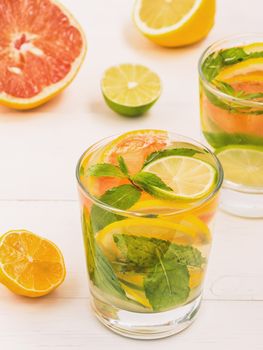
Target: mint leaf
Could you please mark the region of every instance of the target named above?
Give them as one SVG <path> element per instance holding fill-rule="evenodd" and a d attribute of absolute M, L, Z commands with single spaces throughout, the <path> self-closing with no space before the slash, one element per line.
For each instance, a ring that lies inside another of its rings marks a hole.
<path fill-rule="evenodd" d="M 115 243 L 121 252 L 123 257 L 124 261 L 129 264 L 133 264 L 133 266 L 137 266 L 139 269 L 143 267 L 150 267 L 155 265 L 158 261 L 157 250 L 163 256 L 167 250 L 170 244 L 168 241 L 153 238 L 149 238 L 141 236 L 128 235 L 122 234 L 114 234 L 113 237 Z"/>
<path fill-rule="evenodd" d="M 238 91 L 242 93 L 242 98 L 248 100 L 260 99 L 263 98 L 263 93 L 247 93 L 242 91 Z"/>
<path fill-rule="evenodd" d="M 233 87 L 229 84 L 225 82 L 221 81 L 215 80 L 215 84 L 218 89 L 224 93 L 227 94 L 231 96 L 235 96 L 236 94 L 236 93 Z"/>
<path fill-rule="evenodd" d="M 116 177 L 121 178 L 125 177 L 120 168 L 111 164 L 103 163 L 105 164 L 98 164 L 91 166 L 88 170 L 88 171 L 87 175 L 90 176 L 103 177 L 101 176 L 110 177 Z"/>
<path fill-rule="evenodd" d="M 141 188 L 148 193 L 157 197 L 162 198 L 166 198 L 168 194 L 164 195 L 161 190 L 163 190 L 170 192 L 174 191 L 164 183 L 157 175 L 147 172 L 140 172 L 131 178 L 131 179 L 133 183 Z"/>
<path fill-rule="evenodd" d="M 232 65 L 237 63 L 243 61 L 248 58 L 249 55 L 240 47 L 234 47 L 236 48 L 231 48 L 220 51 L 220 55 L 222 56 L 224 65 Z"/>
<path fill-rule="evenodd" d="M 170 308 L 183 303 L 187 300 L 190 292 L 189 283 L 189 273 L 187 267 L 184 265 L 177 264 L 171 261 L 167 261 L 160 258 L 158 263 L 152 270 L 144 279 L 145 294 L 149 301 L 154 311 L 164 311 Z"/>
<path fill-rule="evenodd" d="M 175 149 L 168 149 L 160 151 L 155 152 L 149 155 L 146 160 L 143 166 L 144 167 L 150 163 L 157 160 L 158 159 L 170 156 L 187 156 L 191 157 L 197 153 L 200 153 L 200 151 L 194 149 L 188 148 L 177 148 Z"/>
<path fill-rule="evenodd" d="M 118 187 L 113 188 L 107 191 L 104 195 L 99 198 L 100 201 L 111 206 L 111 207 L 123 210 L 126 210 L 133 206 L 139 199 L 142 193 L 135 187 L 132 185 L 126 184 Z M 93 205 L 91 211 L 91 221 L 93 230 L 96 232 L 113 222 L 124 219 L 125 218 L 112 212 L 108 210 L 102 208 L 96 205 Z"/>
<path fill-rule="evenodd" d="M 206 261 L 206 259 L 204 258 L 199 250 L 191 246 L 187 246 L 174 244 L 170 244 L 169 248 L 166 252 L 164 256 L 165 260 L 170 261 L 176 261 L 176 263 L 189 266 L 192 267 L 201 267 Z"/>
<path fill-rule="evenodd" d="M 135 269 L 137 271 L 152 267 L 159 262 L 159 257 L 167 261 L 171 261 L 175 263 L 195 267 L 201 267 L 205 260 L 199 250 L 191 246 L 179 245 L 170 242 L 170 241 L 140 236 L 120 234 L 114 234 L 113 237 L 115 243 L 121 252 L 122 254 L 122 270 L 125 266 L 129 270 Z"/>
<path fill-rule="evenodd" d="M 213 53 L 206 58 L 201 68 L 203 73 L 205 77 L 209 82 L 211 81 L 217 76 L 224 65 L 224 60 L 222 56 L 221 57 L 220 52 L 215 52 L 217 53 Z"/>
<path fill-rule="evenodd" d="M 118 159 L 119 166 L 123 174 L 128 177 L 129 176 L 129 172 L 127 166 L 123 157 L 121 156 L 119 156 Z"/>
<path fill-rule="evenodd" d="M 86 218 L 85 212 L 83 212 L 82 220 L 84 240 L 86 251 L 88 269 L 90 278 L 97 287 L 106 293 L 122 299 L 127 300 L 125 292 L 122 288 L 109 262 L 102 252 L 100 248 L 97 244 L 94 238 L 94 235 L 92 231 L 91 226 Z"/>

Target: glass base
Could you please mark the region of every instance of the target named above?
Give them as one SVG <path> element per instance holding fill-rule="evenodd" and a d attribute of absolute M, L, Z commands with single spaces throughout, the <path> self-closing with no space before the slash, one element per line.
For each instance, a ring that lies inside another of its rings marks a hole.
<path fill-rule="evenodd" d="M 178 333 L 189 327 L 194 320 L 201 304 L 201 294 L 199 297 L 186 305 L 170 311 L 157 313 L 137 313 L 119 309 L 96 298 L 93 297 L 92 306 L 98 319 L 107 327 L 113 331 L 123 336 L 136 339 L 158 339 L 170 336 Z"/>
<path fill-rule="evenodd" d="M 250 218 L 263 218 L 263 197 L 262 193 L 257 194 L 253 193 L 240 192 L 236 190 L 225 188 L 224 187 L 221 193 L 220 208 L 224 211 L 233 215 Z"/>

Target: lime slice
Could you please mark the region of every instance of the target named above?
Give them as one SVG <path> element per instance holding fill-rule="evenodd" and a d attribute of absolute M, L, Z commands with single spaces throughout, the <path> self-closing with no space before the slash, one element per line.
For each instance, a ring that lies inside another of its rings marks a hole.
<path fill-rule="evenodd" d="M 239 146 L 227 146 L 216 151 L 217 155 L 223 166 L 226 180 L 239 184 L 246 186 L 253 187 L 263 187 L 263 147 L 241 145 Z"/>
<path fill-rule="evenodd" d="M 158 176 L 168 186 L 173 190 L 169 191 L 155 187 L 155 191 L 161 196 L 168 199 L 172 199 L 195 200 L 203 197 L 212 191 L 215 184 L 216 172 L 213 166 L 199 159 L 192 158 L 185 156 L 170 156 L 156 160 L 144 167 L 143 171 L 152 173 Z"/>
<path fill-rule="evenodd" d="M 129 64 L 121 64 L 121 65 L 109 68 L 104 74 L 102 81 L 102 91 L 106 102 L 110 108 L 121 115 L 130 116 L 137 116 L 146 112 L 158 99 L 161 93 L 161 83 L 159 77 L 153 72 L 146 67 L 141 65 Z"/>

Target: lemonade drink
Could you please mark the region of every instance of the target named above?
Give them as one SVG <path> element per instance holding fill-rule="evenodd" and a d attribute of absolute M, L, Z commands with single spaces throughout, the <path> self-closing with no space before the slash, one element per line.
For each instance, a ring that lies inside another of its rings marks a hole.
<path fill-rule="evenodd" d="M 164 131 L 152 130 L 139 130 L 105 140 L 91 147 L 81 158 L 77 170 L 82 209 L 82 223 L 91 291 L 93 298 L 93 306 L 98 317 L 107 325 L 122 334 L 139 338 L 159 338 L 179 331 L 189 325 L 199 307 L 203 284 L 212 238 L 211 226 L 218 202 L 218 193 L 222 180 L 222 170 L 217 158 L 205 148 L 191 140 Z M 180 326 L 176 325 L 177 319 L 181 320 Z M 172 322 L 168 328 L 167 322 Z"/>
<path fill-rule="evenodd" d="M 257 38 L 249 36 L 245 36 L 228 40 L 224 40 L 213 45 L 203 54 L 199 65 L 200 85 L 201 124 L 204 137 L 217 154 L 223 166 L 225 174 L 225 186 L 228 190 L 223 198 L 226 209 L 238 215 L 253 216 L 263 216 L 263 198 L 257 194 L 263 193 L 263 74 L 263 38 Z M 244 195 L 248 193 L 257 195 Z"/>

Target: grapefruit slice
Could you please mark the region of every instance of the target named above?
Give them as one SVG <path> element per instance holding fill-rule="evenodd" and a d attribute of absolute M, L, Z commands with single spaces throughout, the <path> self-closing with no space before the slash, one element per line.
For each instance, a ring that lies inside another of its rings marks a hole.
<path fill-rule="evenodd" d="M 130 174 L 134 174 L 140 171 L 142 167 L 144 162 L 149 154 L 162 149 L 166 147 L 168 143 L 168 132 L 161 130 L 152 130 L 139 130 L 128 132 L 115 139 L 110 143 L 106 146 L 101 155 L 100 163 L 107 163 L 118 164 L 118 157 L 121 156 L 123 157 L 128 167 Z"/>
<path fill-rule="evenodd" d="M 85 37 L 78 23 L 68 11 L 54 0 L 41 0 L 37 1 L 29 0 L 12 0 L 6 1 L 0 0 L 0 28 L 1 32 L 0 41 L 0 103 L 4 105 L 18 109 L 30 109 L 38 106 L 46 102 L 63 90 L 75 77 L 85 56 L 86 50 Z"/>

